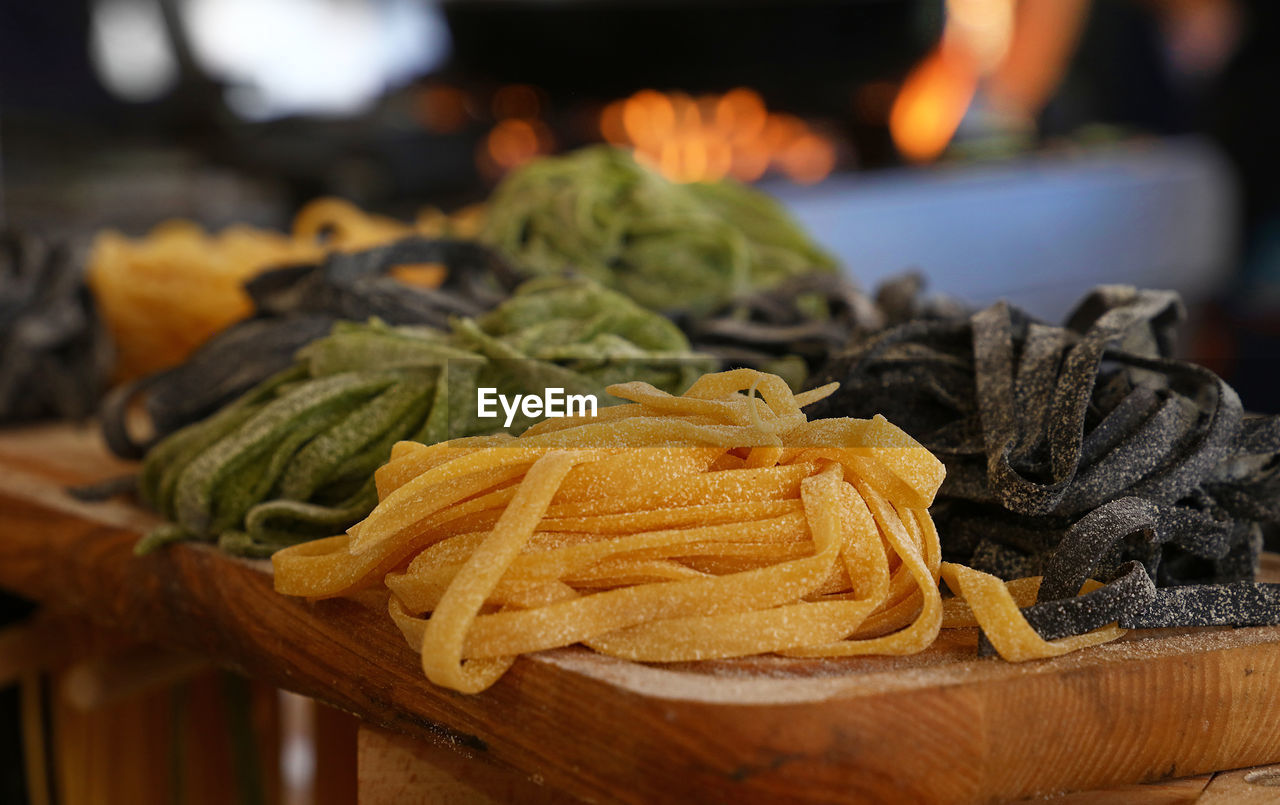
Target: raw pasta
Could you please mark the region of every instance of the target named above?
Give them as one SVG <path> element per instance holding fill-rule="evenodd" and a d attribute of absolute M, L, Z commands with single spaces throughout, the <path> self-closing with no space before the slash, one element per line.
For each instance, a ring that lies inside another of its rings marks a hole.
<path fill-rule="evenodd" d="M 923 294 L 924 280 L 919 274 L 910 273 L 888 279 L 871 294 L 863 291 L 845 274 L 814 272 L 791 277 L 776 287 L 733 299 L 705 315 L 676 314 L 675 320 L 686 333 L 695 349 L 720 359 L 725 368 L 748 367 L 784 376 L 795 388 L 803 387 L 808 377 L 821 369 L 831 355 L 853 340 L 862 339 L 888 327 L 917 319 L 939 319 L 962 315 L 964 309 L 953 299 Z"/>
<path fill-rule="evenodd" d="M 176 365 L 209 337 L 252 313 L 252 304 L 241 284 L 268 268 L 317 261 L 330 253 L 367 249 L 411 236 L 460 236 L 474 234 L 479 224 L 474 211 L 466 211 L 454 220 L 436 211 L 426 211 L 412 224 L 364 212 L 351 203 L 335 198 L 318 198 L 299 210 L 290 235 L 240 224 L 211 234 L 192 221 L 172 220 L 154 227 L 145 237 L 133 239 L 108 229 L 96 237 L 89 259 L 88 281 L 117 347 L 116 380 L 127 380 Z M 435 288 L 444 278 L 444 269 L 435 263 L 398 266 L 394 276 L 410 284 Z"/>
<path fill-rule="evenodd" d="M 91 413 L 107 384 L 113 352 L 92 296 L 83 288 L 80 249 L 72 242 L 40 237 L 28 232 L 0 228 L 0 425 L 46 418 L 84 418 Z"/>
<path fill-rule="evenodd" d="M 636 162 L 628 152 L 606 146 L 594 146 L 562 156 L 538 159 L 508 174 L 491 197 L 479 238 L 507 255 L 528 271 L 540 275 L 576 270 L 652 309 L 704 314 L 729 300 L 780 284 L 789 277 L 814 271 L 835 272 L 836 264 L 771 197 L 733 181 L 676 184 Z"/>
<path fill-rule="evenodd" d="M 833 392 L 833 385 L 795 396 L 779 377 L 745 369 L 702 376 L 679 398 L 640 381 L 611 386 L 612 395 L 631 401 L 594 418 L 545 420 L 520 435 L 457 440 L 430 446 L 401 442 L 376 476 L 379 505 L 347 534 L 279 551 L 273 557 L 277 591 L 320 599 L 386 584 L 390 615 L 422 659 L 425 675 L 434 683 L 464 692 L 482 691 L 500 677 L 519 654 L 581 642 L 602 653 L 637 661 L 662 662 L 734 657 L 773 652 L 804 657 L 916 653 L 932 644 L 943 622 L 941 547 L 927 509 L 944 478 L 943 464 L 883 417 L 807 421 L 801 408 Z M 982 625 L 1001 622 L 1021 640 L 1029 629 L 998 578 L 958 575 Z M 1112 639 L 1122 631 L 1112 626 L 1065 644 L 1029 646 L 1018 657 L 1046 656 L 1077 645 Z M 966 617 L 954 604 L 952 618 Z"/>
<path fill-rule="evenodd" d="M 455 437 L 524 429 L 533 419 L 522 412 L 507 419 L 479 417 L 475 389 L 484 386 L 506 395 L 550 388 L 604 397 L 604 389 L 622 373 L 671 389 L 682 388 L 709 365 L 688 350 L 682 333 L 667 320 L 585 279 L 541 278 L 526 282 L 512 296 L 477 320 L 456 318 L 449 333 L 428 328 L 338 322 L 331 333 L 301 348 L 296 361 L 205 418 L 173 432 L 147 451 L 139 486 L 142 499 L 172 522 L 138 542 L 140 553 L 182 539 L 216 540 L 223 550 L 242 555 L 265 556 L 282 546 L 334 533 L 362 519 L 377 502 L 372 472 L 385 463 L 394 443 L 407 438 L 434 444 Z M 234 352 L 224 351 L 199 366 L 154 401 L 189 405 L 201 380 L 208 384 L 222 375 L 234 380 L 245 373 Z M 110 420 L 123 428 L 125 409 L 119 405 Z M 157 432 L 175 417 L 161 408 L 166 418 L 155 418 Z M 609 331 L 601 332 L 600 320 L 609 321 Z M 259 320 L 236 326 L 241 331 Z"/>
<path fill-rule="evenodd" d="M 247 281 L 244 288 L 254 307 L 254 315 L 216 334 L 179 366 L 116 387 L 107 397 L 102 408 L 103 433 L 110 450 L 125 458 L 137 458 L 166 436 L 209 415 L 274 374 L 290 367 L 299 349 L 330 332 L 339 321 L 377 318 L 387 323 L 446 328 L 452 316 L 475 316 L 501 303 L 519 280 L 513 269 L 489 249 L 468 241 L 412 237 L 362 251 L 334 253 L 317 262 L 268 270 Z M 431 264 L 448 271 L 443 284 L 436 288 L 408 287 L 389 277 L 399 266 Z M 142 424 L 129 414 L 137 402 L 146 414 Z M 135 433 L 143 423 L 142 436 Z"/>
<path fill-rule="evenodd" d="M 1235 392 L 1208 369 L 1173 358 L 1176 327 L 1183 315 L 1180 299 L 1172 292 L 1102 285 L 1083 299 L 1061 328 L 1042 323 L 1001 302 L 967 317 L 911 321 L 852 344 L 826 368 L 828 379 L 841 381 L 840 392 L 820 403 L 822 414 L 863 415 L 893 405 L 898 423 L 937 454 L 949 471 L 934 510 L 947 558 L 974 568 L 946 575 L 946 580 L 1009 610 L 992 577 L 1045 576 L 1035 600 L 1020 600 L 1024 617 L 1045 645 L 1114 622 L 1129 628 L 1272 624 L 1280 621 L 1280 585 L 1254 581 L 1264 536 L 1280 527 L 1280 417 L 1246 415 Z M 992 645 L 1004 656 L 1025 651 L 1035 641 L 994 634 L 983 624 Z M 1107 589 L 1078 597 L 1082 583 L 1091 576 L 1107 581 Z"/>

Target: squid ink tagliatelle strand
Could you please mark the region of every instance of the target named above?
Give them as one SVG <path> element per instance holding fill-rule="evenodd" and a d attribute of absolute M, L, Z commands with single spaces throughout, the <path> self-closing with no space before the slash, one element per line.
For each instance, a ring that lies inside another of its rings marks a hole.
<path fill-rule="evenodd" d="M 1036 606 L 1024 608 L 1025 619 L 1045 638 L 1066 637 L 1111 621 L 1127 627 L 1264 624 L 1278 621 L 1277 587 L 1253 581 L 1265 535 L 1280 522 L 1280 418 L 1246 415 L 1234 390 L 1205 368 L 1171 357 L 1182 305 L 1173 293 L 1104 285 L 1085 298 L 1062 328 L 1044 324 L 1002 303 L 967 317 L 910 322 L 853 343 L 827 367 L 823 378 L 841 382 L 840 391 L 817 406 L 824 415 L 861 415 L 882 410 L 942 459 L 949 472 L 934 509 L 947 558 L 1006 579 L 1043 575 Z M 1112 593 L 1074 597 L 1090 576 L 1108 580 Z"/>

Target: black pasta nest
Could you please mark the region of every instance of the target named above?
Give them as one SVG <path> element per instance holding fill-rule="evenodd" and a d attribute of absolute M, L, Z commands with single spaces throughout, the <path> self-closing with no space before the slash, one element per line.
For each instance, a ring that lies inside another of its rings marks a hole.
<path fill-rule="evenodd" d="M 1002 302 L 968 316 L 911 321 L 853 342 L 827 365 L 819 382 L 840 381 L 839 392 L 810 409 L 811 416 L 869 416 L 880 412 L 918 439 L 945 463 L 948 473 L 933 510 L 946 558 L 1005 578 L 1044 575 L 1037 604 L 1023 612 L 1046 640 L 1076 634 L 1117 620 L 1126 628 L 1280 623 L 1280 586 L 1253 582 L 1266 535 L 1280 525 L 1280 417 L 1248 415 L 1234 391 L 1208 369 L 1174 358 L 1176 329 L 1185 315 L 1176 293 L 1104 285 L 1085 297 L 1061 327 L 1045 324 Z M 1091 576 L 1109 583 L 1099 591 L 1076 599 L 1082 583 Z"/>
<path fill-rule="evenodd" d="M 91 415 L 105 390 L 114 355 L 92 296 L 84 284 L 82 252 L 70 242 L 13 231 L 0 231 L 0 423 L 15 423 L 49 418 L 80 419 Z"/>
<path fill-rule="evenodd" d="M 943 297 L 928 297 L 923 294 L 924 279 L 913 272 L 887 280 L 870 295 L 845 276 L 821 271 L 795 276 L 766 291 L 758 291 L 728 302 L 704 317 L 672 313 L 672 317 L 685 332 L 695 350 L 716 357 L 726 368 L 747 367 L 780 374 L 797 386 L 826 363 L 830 356 L 852 340 L 861 339 L 887 328 L 910 320 L 949 318 L 964 314 L 965 309 L 956 301 Z"/>

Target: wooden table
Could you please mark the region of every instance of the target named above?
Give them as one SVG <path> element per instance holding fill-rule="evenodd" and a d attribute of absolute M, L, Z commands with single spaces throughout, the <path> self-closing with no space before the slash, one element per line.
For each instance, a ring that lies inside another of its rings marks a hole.
<path fill-rule="evenodd" d="M 106 457 L 90 431 L 57 427 L 0 433 L 0 586 L 67 614 L 171 648 L 186 649 L 232 670 L 354 713 L 366 726 L 359 738 L 363 802 L 403 801 L 406 790 L 457 790 L 502 800 L 661 802 L 991 801 L 1183 778 L 1219 770 L 1280 762 L 1280 627 L 1132 633 L 1122 641 L 1051 660 L 1017 664 L 975 657 L 973 630 L 947 632 L 930 651 L 916 657 L 809 660 L 766 658 L 658 667 L 626 663 L 573 647 L 523 658 L 492 689 L 473 697 L 433 687 L 377 600 L 307 602 L 274 593 L 268 563 L 230 559 L 205 546 L 181 545 L 138 559 L 131 545 L 155 519 L 127 503 L 82 504 L 65 495 L 64 485 L 100 479 L 129 468 Z M 1211 778 L 1173 784 L 1208 791 Z"/>

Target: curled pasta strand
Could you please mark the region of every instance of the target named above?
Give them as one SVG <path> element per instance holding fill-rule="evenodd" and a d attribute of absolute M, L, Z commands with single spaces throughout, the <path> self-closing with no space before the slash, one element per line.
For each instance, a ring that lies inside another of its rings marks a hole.
<path fill-rule="evenodd" d="M 1014 659 L 1049 656 L 1120 635 L 1115 625 L 1063 641 L 1031 641 L 1037 633 L 1017 607 L 1035 601 L 1038 579 L 1011 584 L 942 561 L 939 535 L 927 510 L 944 478 L 940 461 L 883 417 L 806 421 L 800 407 L 831 392 L 794 396 L 779 378 L 746 369 L 704 376 L 679 397 L 636 381 L 611 388 L 631 403 L 603 410 L 601 417 L 537 424 L 520 437 L 465 439 L 432 446 L 398 444 L 375 477 L 380 503 L 350 534 L 286 549 L 274 554 L 277 590 L 314 597 L 346 594 L 382 581 L 389 592 L 388 611 L 433 683 L 468 693 L 482 690 L 497 680 L 520 654 L 579 643 L 603 653 L 635 661 L 672 662 L 774 653 L 801 658 L 917 653 L 930 646 L 943 626 L 979 626 L 1002 655 Z M 944 602 L 938 584 L 945 577 L 957 597 Z"/>

